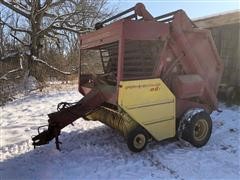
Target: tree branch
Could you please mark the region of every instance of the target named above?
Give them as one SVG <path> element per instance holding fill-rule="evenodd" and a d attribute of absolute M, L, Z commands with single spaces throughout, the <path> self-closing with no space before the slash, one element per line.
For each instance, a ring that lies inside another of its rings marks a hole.
<path fill-rule="evenodd" d="M 48 37 L 52 40 L 59 41 L 59 38 L 55 36 L 55 32 L 54 35 L 52 35 L 48 32 L 45 34 L 44 35 Z"/>
<path fill-rule="evenodd" d="M 54 26 L 56 25 L 52 26 L 53 29 L 58 30 L 64 30 L 76 33 L 79 33 L 77 34 L 82 33 L 88 32 L 92 29 L 82 30 L 73 28 L 62 26 Z"/>
<path fill-rule="evenodd" d="M 100 5 L 97 11 L 95 16 L 92 20 L 90 24 L 90 28 L 91 27 L 96 19 L 99 15 L 103 7 L 106 2 L 105 1 L 102 1 L 101 3 L 100 1 Z"/>
<path fill-rule="evenodd" d="M 66 1 L 73 2 L 70 0 L 59 0 L 55 2 L 50 5 L 51 8 L 53 8 L 62 4 L 66 2 Z"/>
<path fill-rule="evenodd" d="M 50 5 L 52 2 L 52 0 L 46 0 L 45 4 L 43 6 L 40 10 L 38 10 L 37 14 L 41 14 L 42 12 L 46 12 L 46 11 L 50 6 Z"/>
<path fill-rule="evenodd" d="M 1 3 L 8 8 L 21 15 L 28 19 L 30 18 L 30 14 L 26 12 L 22 9 L 19 8 L 8 2 L 4 0 L 0 0 L 0 4 Z"/>
<path fill-rule="evenodd" d="M 71 73 L 69 72 L 62 71 L 58 69 L 57 68 L 52 66 L 53 65 L 50 65 L 46 62 L 34 56 L 32 56 L 32 60 L 39 63 L 43 64 L 49 68 L 62 74 L 67 75 L 71 75 Z"/>
<path fill-rule="evenodd" d="M 25 46 L 28 46 L 29 48 L 30 45 L 22 41 L 14 35 L 11 33 L 10 32 L 10 36 L 11 36 Z"/>
<path fill-rule="evenodd" d="M 4 23 L 2 24 L 5 25 L 11 29 L 13 31 L 24 32 L 30 34 L 31 32 L 31 31 L 21 28 L 14 27 L 10 25 L 2 20 L 1 19 L 0 17 L 0 22 Z"/>
<path fill-rule="evenodd" d="M 6 77 L 10 74 L 23 70 L 23 57 L 21 56 L 19 60 L 19 66 L 21 67 L 11 70 L 5 74 L 0 77 L 0 80 L 8 80 L 8 77 Z"/>
<path fill-rule="evenodd" d="M 30 12 L 27 8 L 27 7 L 22 5 L 21 0 L 18 4 L 15 0 L 11 0 L 10 4 L 14 6 L 14 5 L 19 6 L 17 7 L 25 11 L 26 12 Z"/>
<path fill-rule="evenodd" d="M 0 61 L 4 61 L 10 58 L 13 58 L 18 56 L 19 54 L 19 52 L 12 52 L 14 53 L 9 53 L 6 55 L 1 57 L 0 60 Z"/>
<path fill-rule="evenodd" d="M 77 11 L 71 13 L 60 15 L 55 17 L 53 21 L 52 21 L 50 25 L 44 29 L 38 32 L 39 35 L 47 34 L 45 33 L 50 30 L 56 23 L 60 23 L 62 24 L 65 20 L 78 13 Z M 62 19 L 63 18 L 65 19 Z"/>

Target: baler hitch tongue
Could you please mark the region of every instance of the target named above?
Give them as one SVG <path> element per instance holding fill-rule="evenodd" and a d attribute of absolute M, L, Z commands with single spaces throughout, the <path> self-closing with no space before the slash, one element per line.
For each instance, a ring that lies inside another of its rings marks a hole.
<path fill-rule="evenodd" d="M 38 127 L 38 135 L 37 135 L 33 137 L 32 138 L 33 143 L 32 144 L 34 147 L 43 145 L 48 144 L 51 140 L 55 138 L 56 147 L 59 151 L 60 149 L 59 144 L 61 144 L 61 142 L 59 142 L 58 135 L 59 137 L 60 131 L 56 131 L 56 129 L 54 132 L 54 128 L 52 128 L 47 125 L 44 126 L 42 126 Z M 40 131 L 41 128 L 45 127 L 48 126 L 48 129 L 41 132 Z"/>
<path fill-rule="evenodd" d="M 58 136 L 60 135 L 61 129 L 71 124 L 76 120 L 82 117 L 98 108 L 105 102 L 105 98 L 98 89 L 96 89 L 91 91 L 79 101 L 74 103 L 70 103 L 64 102 L 58 104 L 58 111 L 48 114 L 49 119 L 48 122 L 48 129 L 41 132 L 40 133 L 40 129 L 47 126 L 40 126 L 38 129 L 38 135 L 32 138 L 33 143 L 32 143 L 34 147 L 36 146 L 40 146 L 46 144 L 48 144 L 51 140 L 55 138 L 56 147 L 59 151 L 60 150 L 59 145 L 62 142 L 59 142 Z"/>

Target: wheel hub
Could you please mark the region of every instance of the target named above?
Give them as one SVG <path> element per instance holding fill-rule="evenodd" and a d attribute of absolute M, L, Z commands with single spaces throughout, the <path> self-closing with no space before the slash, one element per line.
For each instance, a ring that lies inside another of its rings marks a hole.
<path fill-rule="evenodd" d="M 136 135 L 134 139 L 133 144 L 135 147 L 135 148 L 140 149 L 143 147 L 146 141 L 146 139 L 144 135 L 143 134 L 140 134 Z"/>
<path fill-rule="evenodd" d="M 208 125 L 207 121 L 203 119 L 199 119 L 196 123 L 194 129 L 194 137 L 197 141 L 201 141 L 206 137 L 208 130 Z"/>

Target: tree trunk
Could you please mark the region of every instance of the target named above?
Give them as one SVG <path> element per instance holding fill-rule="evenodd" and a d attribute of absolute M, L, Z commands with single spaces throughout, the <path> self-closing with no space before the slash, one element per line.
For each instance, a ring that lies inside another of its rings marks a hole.
<path fill-rule="evenodd" d="M 38 81 L 43 82 L 44 80 L 43 75 L 41 72 L 41 66 L 40 68 L 35 64 L 37 63 L 33 61 L 32 56 L 39 57 L 41 46 L 41 38 L 38 34 L 41 30 L 41 26 L 42 16 L 38 14 L 37 13 L 40 8 L 41 8 L 40 1 L 37 1 L 33 6 L 32 13 L 31 20 L 30 20 L 32 31 L 31 35 L 30 56 L 28 63 L 30 65 L 28 66 L 29 72 L 29 76 L 34 76 Z"/>

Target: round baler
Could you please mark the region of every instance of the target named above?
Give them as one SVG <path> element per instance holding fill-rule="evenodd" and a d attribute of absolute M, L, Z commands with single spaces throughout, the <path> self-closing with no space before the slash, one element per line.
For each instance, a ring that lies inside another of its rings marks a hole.
<path fill-rule="evenodd" d="M 223 70 L 223 66 L 216 49 L 210 31 L 204 29 L 200 29 L 191 21 L 183 10 L 179 10 L 159 16 L 154 18 L 145 8 L 143 4 L 139 3 L 136 6 L 96 24 L 95 31 L 80 35 L 80 51 L 79 92 L 85 96 L 75 103 L 60 103 L 56 112 L 49 114 L 48 129 L 33 137 L 33 145 L 38 146 L 45 144 L 55 138 L 57 147 L 59 150 L 59 142 L 58 137 L 62 129 L 81 117 L 87 120 L 97 120 L 119 131 L 126 139 L 129 149 L 135 152 L 140 152 L 150 140 L 160 141 L 166 139 L 175 137 L 186 140 L 196 147 L 201 147 L 207 143 L 211 134 L 212 124 L 210 113 L 217 109 L 217 92 Z M 120 20 L 120 16 L 126 16 Z M 119 20 L 111 22 L 117 18 Z"/>

